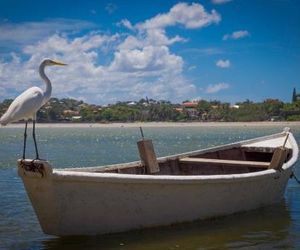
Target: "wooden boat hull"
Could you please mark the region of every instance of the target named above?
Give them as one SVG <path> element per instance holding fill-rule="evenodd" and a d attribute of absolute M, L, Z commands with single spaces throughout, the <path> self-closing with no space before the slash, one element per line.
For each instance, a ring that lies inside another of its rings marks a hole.
<path fill-rule="evenodd" d="M 285 163 L 280 171 L 272 169 L 250 173 L 222 175 L 143 175 L 108 173 L 85 172 L 69 170 L 55 170 L 46 162 L 40 162 L 41 167 L 34 170 L 24 167 L 23 163 L 19 160 L 19 174 L 22 178 L 27 192 L 44 232 L 53 235 L 91 235 L 111 233 L 164 225 L 222 216 L 266 206 L 280 201 L 283 197 L 287 182 L 292 172 L 292 165 L 296 162 L 298 155 L 298 147 L 291 133 L 288 144 L 293 151 L 292 157 Z M 249 145 L 261 142 L 256 139 L 245 142 L 209 149 L 214 150 L 226 147 Z M 271 141 L 273 137 L 268 137 Z"/>

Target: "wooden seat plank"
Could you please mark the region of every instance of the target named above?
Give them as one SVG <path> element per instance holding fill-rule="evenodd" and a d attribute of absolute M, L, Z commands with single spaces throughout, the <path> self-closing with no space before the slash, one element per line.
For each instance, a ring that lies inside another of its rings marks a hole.
<path fill-rule="evenodd" d="M 238 165 L 252 167 L 264 168 L 268 168 L 270 164 L 269 162 L 250 161 L 234 160 L 215 159 L 202 158 L 198 158 L 187 157 L 179 159 L 180 162 L 185 163 L 201 163 L 212 164 L 225 165 L 223 166 L 229 165 L 227 166 Z"/>

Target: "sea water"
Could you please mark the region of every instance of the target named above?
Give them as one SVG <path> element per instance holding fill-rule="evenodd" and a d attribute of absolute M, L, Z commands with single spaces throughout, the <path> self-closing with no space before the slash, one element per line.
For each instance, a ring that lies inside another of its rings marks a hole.
<path fill-rule="evenodd" d="M 300 249 L 300 186 L 293 178 L 289 181 L 284 200 L 278 204 L 255 210 L 212 220 L 194 222 L 166 227 L 101 236 L 85 237 L 58 237 L 46 235 L 42 232 L 21 180 L 17 174 L 16 159 L 21 157 L 23 128 L 0 128 L 0 249 L 131 249 L 147 250 L 168 249 L 268 249 L 272 248 L 289 249 Z M 40 157 L 49 160 L 55 168 L 72 167 L 86 167 L 118 163 L 139 160 L 136 141 L 140 139 L 140 133 L 138 128 L 114 127 L 91 127 L 82 128 L 74 127 L 37 128 Z M 145 137 L 152 139 L 158 156 L 164 156 L 233 142 L 283 131 L 283 126 L 277 126 L 213 126 L 209 124 L 207 126 L 191 127 L 144 127 Z M 34 157 L 34 149 L 31 136 L 28 136 L 27 158 Z M 290 125 L 297 141 L 300 145 L 300 127 Z M 300 177 L 300 162 L 295 167 L 295 173 Z"/>

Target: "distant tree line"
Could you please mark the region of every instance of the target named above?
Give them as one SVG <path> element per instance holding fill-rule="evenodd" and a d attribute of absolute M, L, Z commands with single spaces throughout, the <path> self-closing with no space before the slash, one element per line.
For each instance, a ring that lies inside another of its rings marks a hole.
<path fill-rule="evenodd" d="M 297 100 L 291 103 L 285 103 L 277 99 L 267 99 L 262 102 L 253 102 L 248 100 L 231 105 L 228 103 L 214 100 L 212 101 L 202 100 L 195 102 L 192 108 L 187 107 L 183 104 L 174 104 L 168 101 L 158 101 L 151 99 L 142 99 L 136 102 L 118 102 L 114 104 L 104 106 L 88 104 L 82 101 L 67 98 L 63 99 L 51 98 L 49 102 L 40 109 L 37 115 L 38 122 L 110 122 L 159 121 L 207 121 L 241 122 L 256 121 L 300 121 L 300 101 Z M 11 99 L 7 99 L 0 103 L 0 116 L 4 113 L 12 101 Z"/>

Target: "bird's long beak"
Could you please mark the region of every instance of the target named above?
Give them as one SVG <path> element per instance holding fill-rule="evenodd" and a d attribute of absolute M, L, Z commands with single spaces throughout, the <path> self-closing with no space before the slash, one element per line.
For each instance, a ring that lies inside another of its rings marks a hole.
<path fill-rule="evenodd" d="M 62 66 L 66 66 L 67 64 L 57 61 L 52 60 L 54 66 L 55 65 Z"/>

